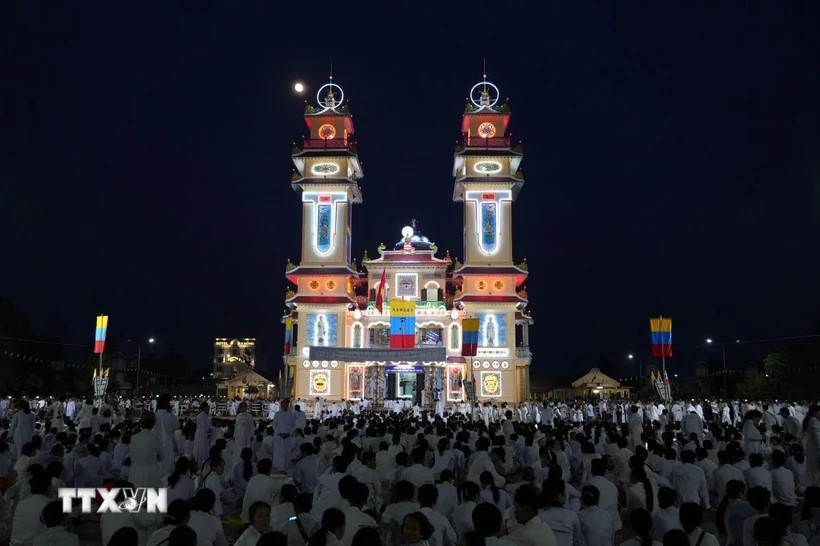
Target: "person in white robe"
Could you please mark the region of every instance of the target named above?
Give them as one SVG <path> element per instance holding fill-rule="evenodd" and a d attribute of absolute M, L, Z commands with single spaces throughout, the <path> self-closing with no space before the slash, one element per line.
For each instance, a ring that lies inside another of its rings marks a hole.
<path fill-rule="evenodd" d="M 756 409 L 747 413 L 744 419 L 742 430 L 744 445 L 744 452 L 747 456 L 753 453 L 761 453 L 763 436 L 758 427 L 762 417 L 762 413 Z"/>
<path fill-rule="evenodd" d="M 317 420 L 321 419 L 322 412 L 323 408 L 323 402 L 320 397 L 316 397 L 316 399 L 313 408 L 313 419 Z"/>
<path fill-rule="evenodd" d="M 806 450 L 806 456 L 805 471 L 803 477 L 803 484 L 805 487 L 810 486 L 820 486 L 820 405 L 811 405 L 808 410 L 806 417 L 803 423 L 803 432 Z"/>
<path fill-rule="evenodd" d="M 162 448 L 163 454 L 163 460 L 161 464 L 162 476 L 166 475 L 173 471 L 175 458 L 175 433 L 179 428 L 179 423 L 177 417 L 171 412 L 170 403 L 170 396 L 166 394 L 159 396 L 157 400 L 156 423 L 152 431 L 156 436 Z"/>
<path fill-rule="evenodd" d="M 598 505 L 599 499 L 599 491 L 594 485 L 585 485 L 582 490 L 582 500 L 584 508 L 578 512 L 578 518 L 583 538 L 586 546 L 610 546 L 616 543 L 615 538 L 616 531 L 612 516 L 606 511 L 601 509 Z"/>
<path fill-rule="evenodd" d="M 289 399 L 283 399 L 280 405 L 280 410 L 273 419 L 272 424 L 275 434 L 274 439 L 273 468 L 277 470 L 283 470 L 289 468 L 291 463 L 292 443 L 292 436 L 295 428 L 298 416 L 296 412 L 289 410 Z"/>
<path fill-rule="evenodd" d="M 207 403 L 203 403 L 200 407 L 196 420 L 196 431 L 194 437 L 194 456 L 196 464 L 201 467 L 208 458 L 210 453 L 212 431 L 211 422 L 209 414 L 209 407 Z"/>
<path fill-rule="evenodd" d="M 30 442 L 35 430 L 35 416 L 31 411 L 29 404 L 24 400 L 20 400 L 17 405 L 17 410 L 12 417 L 9 430 L 9 435 L 14 448 L 15 457 L 19 457 L 24 445 Z"/>
<path fill-rule="evenodd" d="M 254 419 L 248 411 L 248 404 L 243 401 L 238 405 L 236 418 L 234 426 L 234 437 L 233 458 L 231 468 L 241 461 L 241 453 L 244 448 L 250 448 L 254 434 Z"/>
<path fill-rule="evenodd" d="M 157 488 L 162 486 L 162 479 L 164 475 L 160 465 L 164 458 L 164 452 L 159 440 L 152 430 L 156 423 L 156 417 L 154 413 L 149 411 L 144 411 L 140 417 L 141 430 L 131 438 L 129 453 L 131 464 L 129 471 L 129 481 L 136 487 L 144 487 Z"/>

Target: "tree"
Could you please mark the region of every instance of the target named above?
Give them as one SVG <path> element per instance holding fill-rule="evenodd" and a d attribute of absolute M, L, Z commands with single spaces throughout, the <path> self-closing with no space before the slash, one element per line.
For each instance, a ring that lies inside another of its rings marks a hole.
<path fill-rule="evenodd" d="M 764 359 L 761 373 L 747 375 L 738 385 L 738 392 L 742 397 L 770 399 L 781 398 L 795 400 L 811 400 L 816 398 L 816 386 L 820 380 L 820 341 L 816 338 L 810 342 L 802 345 L 794 345 L 769 354 Z"/>

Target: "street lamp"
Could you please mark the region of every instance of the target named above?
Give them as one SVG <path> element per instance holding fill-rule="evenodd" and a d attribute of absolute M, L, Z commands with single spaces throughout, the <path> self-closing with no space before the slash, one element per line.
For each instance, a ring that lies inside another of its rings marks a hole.
<path fill-rule="evenodd" d="M 724 396 L 728 399 L 728 381 L 727 376 L 726 363 L 725 344 L 721 344 L 722 358 L 723 377 L 724 389 Z M 706 338 L 707 345 L 713 345 L 713 338 Z M 741 342 L 738 339 L 737 343 Z"/>
<path fill-rule="evenodd" d="M 139 397 L 140 385 L 141 358 L 141 344 L 138 344 L 138 359 L 137 363 L 136 384 L 136 397 Z M 146 340 L 149 345 L 153 345 L 155 342 L 155 338 L 150 337 Z"/>
<path fill-rule="evenodd" d="M 642 368 L 640 360 L 639 361 L 639 390 L 636 397 L 640 398 L 642 389 Z M 628 360 L 632 360 L 634 359 L 634 355 L 630 352 L 627 356 Z"/>

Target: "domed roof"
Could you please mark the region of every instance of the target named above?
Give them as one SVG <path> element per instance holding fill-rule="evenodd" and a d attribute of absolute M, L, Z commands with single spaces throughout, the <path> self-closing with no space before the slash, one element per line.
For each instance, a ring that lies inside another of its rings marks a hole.
<path fill-rule="evenodd" d="M 429 250 L 436 244 L 432 241 L 431 241 L 419 231 L 416 224 L 416 220 L 412 220 L 410 226 L 405 226 L 402 230 L 402 237 L 394 246 L 394 250 L 400 250 L 404 249 L 405 244 L 409 243 L 415 250 Z"/>

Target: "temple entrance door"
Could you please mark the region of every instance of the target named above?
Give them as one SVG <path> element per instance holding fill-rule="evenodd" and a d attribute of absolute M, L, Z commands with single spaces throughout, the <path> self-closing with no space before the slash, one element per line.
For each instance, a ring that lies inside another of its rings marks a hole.
<path fill-rule="evenodd" d="M 385 375 L 385 391 L 384 400 L 395 400 L 397 391 L 396 386 L 396 373 L 388 372 Z"/>
<path fill-rule="evenodd" d="M 387 367 L 385 371 L 385 399 L 406 402 L 406 406 L 421 405 L 421 395 L 424 388 L 424 383 L 425 375 L 421 366 L 403 366 L 401 367 Z"/>

